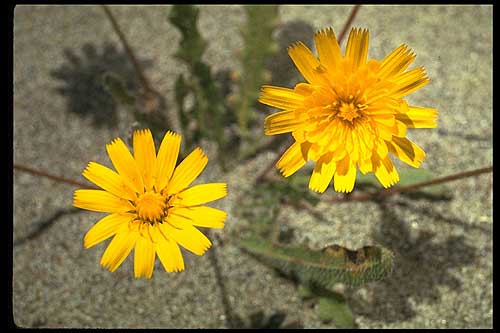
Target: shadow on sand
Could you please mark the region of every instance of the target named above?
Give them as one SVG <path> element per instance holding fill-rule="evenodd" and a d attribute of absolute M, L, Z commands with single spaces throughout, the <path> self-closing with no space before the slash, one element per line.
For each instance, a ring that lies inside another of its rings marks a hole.
<path fill-rule="evenodd" d="M 140 85 L 133 67 L 125 52 L 116 48 L 113 44 L 107 42 L 101 47 L 88 43 L 83 45 L 81 54 L 77 54 L 74 50 L 66 49 L 62 52 L 66 62 L 50 72 L 51 76 L 63 84 L 56 89 L 59 94 L 67 98 L 67 110 L 83 117 L 90 117 L 94 126 L 99 127 L 103 126 L 116 127 L 117 121 L 117 106 L 111 95 L 103 88 L 102 79 L 104 73 L 110 72 L 123 79 L 126 88 L 133 92 L 139 90 Z M 153 65 L 152 60 L 140 60 L 141 65 L 145 70 Z"/>
<path fill-rule="evenodd" d="M 440 302 L 441 298 L 439 287 L 446 286 L 453 290 L 460 290 L 461 282 L 450 272 L 472 264 L 477 260 L 479 254 L 475 248 L 468 244 L 463 236 L 450 236 L 443 242 L 434 242 L 435 234 L 424 230 L 419 231 L 416 236 L 411 234 L 409 225 L 404 219 L 396 214 L 392 208 L 393 202 L 380 201 L 379 206 L 382 211 L 382 220 L 375 226 L 374 235 L 375 242 L 392 250 L 396 255 L 394 269 L 392 275 L 381 281 L 367 287 L 371 299 L 370 303 L 364 303 L 354 296 L 349 297 L 352 308 L 355 313 L 369 318 L 390 323 L 404 321 L 415 316 L 413 304 L 425 303 L 430 304 Z M 431 220 L 433 216 L 423 215 L 424 219 Z M 434 217 L 438 223 L 440 215 Z"/>

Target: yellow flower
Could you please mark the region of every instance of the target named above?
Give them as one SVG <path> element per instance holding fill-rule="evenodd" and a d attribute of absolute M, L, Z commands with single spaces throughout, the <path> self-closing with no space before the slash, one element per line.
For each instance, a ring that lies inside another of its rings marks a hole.
<path fill-rule="evenodd" d="M 211 245 L 210 240 L 195 227 L 223 228 L 227 213 L 221 210 L 201 205 L 227 196 L 226 183 L 200 184 L 187 188 L 204 169 L 209 159 L 200 148 L 196 148 L 175 168 L 181 142 L 181 135 L 167 131 L 156 156 L 155 146 L 151 132 L 147 129 L 133 132 L 133 157 L 124 142 L 119 137 L 105 147 L 117 172 L 91 161 L 83 172 L 83 176 L 104 190 L 82 189 L 76 190 L 74 194 L 74 206 L 93 211 L 111 213 L 95 224 L 84 237 L 84 247 L 88 248 L 114 235 L 101 259 L 101 264 L 112 272 L 116 270 L 134 247 L 134 276 L 151 278 L 157 254 L 166 271 L 171 272 L 184 270 L 184 262 L 178 244 L 197 255 L 202 255 Z"/>
<path fill-rule="evenodd" d="M 405 71 L 416 55 L 403 44 L 380 61 L 372 59 L 367 61 L 369 35 L 368 30 L 352 29 L 348 38 L 345 55 L 341 55 L 340 48 L 332 29 L 328 28 L 314 34 L 319 59 L 300 41 L 288 47 L 288 52 L 296 66 L 308 83 L 298 83 L 293 89 L 271 86 L 263 86 L 259 102 L 285 110 L 268 116 L 265 120 L 265 135 L 273 135 L 291 132 L 295 141 L 277 162 L 277 166 L 285 177 L 292 175 L 310 159 L 316 162 L 309 184 L 309 189 L 323 193 L 333 177 L 335 191 L 350 192 L 354 186 L 357 167 L 364 174 L 372 171 L 385 189 L 399 181 L 399 175 L 389 157 L 390 153 L 413 167 L 419 167 L 425 156 L 425 152 L 406 137 L 406 128 L 435 128 L 438 110 L 410 105 L 402 98 L 429 83 L 423 67 Z"/>

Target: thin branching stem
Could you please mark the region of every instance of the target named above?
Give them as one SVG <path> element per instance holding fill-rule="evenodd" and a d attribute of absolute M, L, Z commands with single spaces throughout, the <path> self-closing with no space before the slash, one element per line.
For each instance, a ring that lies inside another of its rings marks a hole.
<path fill-rule="evenodd" d="M 343 28 L 338 38 L 338 44 L 340 45 L 348 29 L 349 29 L 357 14 L 361 5 L 355 5 L 352 9 L 349 17 L 345 23 Z M 284 151 L 280 154 L 278 154 L 276 158 L 258 175 L 256 179 L 256 183 L 260 183 L 264 180 L 274 167 L 281 157 L 283 155 Z M 287 143 L 291 143 L 291 139 L 287 139 Z"/>
<path fill-rule="evenodd" d="M 361 5 L 357 4 L 359 5 L 355 5 L 352 10 L 348 19 L 344 25 L 344 26 L 340 34 L 339 33 L 338 41 L 339 45 L 340 45 L 347 32 L 355 18 L 359 9 Z"/>
<path fill-rule="evenodd" d="M 347 202 L 360 201 L 365 201 L 382 198 L 395 194 L 413 191 L 428 186 L 440 184 L 456 180 L 462 179 L 479 175 L 485 173 L 493 172 L 493 166 L 488 167 L 482 168 L 464 172 L 462 172 L 451 175 L 433 179 L 404 186 L 392 188 L 371 193 L 364 192 L 359 194 L 354 193 L 348 197 L 342 196 L 344 197 L 333 198 L 325 201 L 331 203 Z"/>
<path fill-rule="evenodd" d="M 102 5 L 103 10 L 110 21 L 114 30 L 118 36 L 126 52 L 126 53 L 134 67 L 136 73 L 142 85 L 145 92 L 152 92 L 154 91 L 151 86 L 136 56 L 125 37 L 125 36 L 118 23 L 108 7 L 107 5 Z"/>
<path fill-rule="evenodd" d="M 33 168 L 18 164 L 14 164 L 13 167 L 14 169 L 22 172 L 29 173 L 35 176 L 43 177 L 51 179 L 56 181 L 65 183 L 70 185 L 77 186 L 87 189 L 94 189 L 97 187 L 90 186 L 81 182 L 74 180 L 54 175 L 48 173 L 43 171 L 38 170 Z"/>

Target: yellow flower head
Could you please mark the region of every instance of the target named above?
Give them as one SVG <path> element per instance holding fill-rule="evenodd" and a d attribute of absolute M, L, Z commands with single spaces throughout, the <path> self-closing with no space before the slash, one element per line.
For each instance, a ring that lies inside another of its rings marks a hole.
<path fill-rule="evenodd" d="M 226 183 L 200 184 L 187 188 L 204 169 L 209 159 L 200 148 L 196 148 L 176 168 L 176 163 L 181 142 L 181 135 L 171 132 L 166 132 L 157 155 L 151 131 L 147 129 L 133 132 L 133 157 L 124 142 L 119 137 L 105 147 L 117 172 L 95 162 L 90 162 L 82 175 L 104 190 L 83 189 L 75 190 L 73 206 L 94 211 L 111 213 L 95 224 L 84 237 L 84 247 L 88 248 L 114 235 L 101 259 L 101 265 L 113 272 L 117 269 L 134 247 L 134 274 L 136 278 L 141 277 L 151 278 L 157 254 L 167 272 L 184 271 L 184 262 L 178 244 L 197 255 L 202 255 L 211 245 L 210 240 L 195 227 L 222 228 L 227 215 L 224 211 L 201 205 L 227 196 Z"/>
<path fill-rule="evenodd" d="M 405 71 L 416 55 L 403 44 L 380 61 L 372 59 L 367 61 L 369 35 L 368 30 L 352 29 L 348 38 L 345 55 L 341 55 L 340 48 L 332 28 L 316 32 L 315 41 L 319 59 L 300 41 L 288 47 L 288 52 L 296 66 L 308 83 L 298 83 L 294 89 L 263 85 L 259 102 L 285 110 L 268 116 L 265 120 L 265 135 L 273 135 L 291 132 L 295 141 L 278 161 L 277 166 L 285 177 L 292 175 L 310 159 L 316 162 L 309 184 L 310 189 L 323 193 L 333 177 L 335 191 L 348 192 L 353 190 L 358 166 L 362 173 L 373 172 L 382 185 L 387 188 L 399 181 L 399 176 L 389 156 L 389 152 L 409 165 L 418 168 L 426 154 L 421 148 L 405 137 L 407 128 L 435 128 L 438 110 L 408 105 L 403 98 L 429 82 L 423 67 Z"/>

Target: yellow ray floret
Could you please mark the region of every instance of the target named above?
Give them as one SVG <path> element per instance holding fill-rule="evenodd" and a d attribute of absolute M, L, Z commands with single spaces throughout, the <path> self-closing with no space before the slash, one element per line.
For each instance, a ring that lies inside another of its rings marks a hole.
<path fill-rule="evenodd" d="M 399 175 L 390 158 L 391 155 L 414 167 L 420 167 L 426 153 L 414 143 L 406 138 L 408 128 L 432 128 L 437 126 L 438 109 L 409 105 L 403 98 L 430 83 L 423 66 L 408 70 L 416 55 L 407 45 L 402 44 L 380 61 L 368 58 L 369 34 L 367 29 L 353 28 L 349 35 L 343 56 L 333 29 L 327 28 L 316 33 L 314 38 L 318 54 L 318 58 L 301 42 L 294 43 L 288 49 L 289 55 L 306 82 L 300 82 L 293 89 L 266 85 L 261 88 L 260 103 L 283 110 L 265 117 L 264 126 L 265 135 L 291 134 L 295 141 L 283 154 L 276 165 L 285 178 L 292 175 L 310 161 L 316 163 L 309 182 L 309 189 L 322 193 L 333 179 L 334 190 L 341 192 L 350 192 L 354 188 L 357 168 L 363 173 L 373 172 L 384 188 L 399 182 Z"/>
<path fill-rule="evenodd" d="M 195 227 L 216 228 L 223 228 L 227 215 L 223 210 L 201 205 L 227 196 L 227 185 L 223 183 L 200 184 L 188 187 L 200 174 L 209 160 L 200 148 L 196 148 L 176 167 L 182 136 L 172 132 L 166 132 L 157 154 L 155 148 L 153 137 L 149 130 L 140 130 L 133 133 L 133 156 L 121 139 L 115 139 L 105 147 L 117 172 L 95 162 L 90 162 L 82 173 L 86 178 L 99 186 L 103 190 L 85 189 L 75 190 L 73 206 L 93 211 L 110 213 L 95 224 L 84 236 L 84 247 L 89 248 L 112 237 L 111 241 L 102 256 L 100 264 L 112 272 L 117 269 L 134 248 L 134 277 L 152 278 L 156 254 L 167 272 L 176 272 L 184 270 L 184 263 L 179 245 L 197 255 L 202 255 L 211 245 L 211 241 Z"/>

